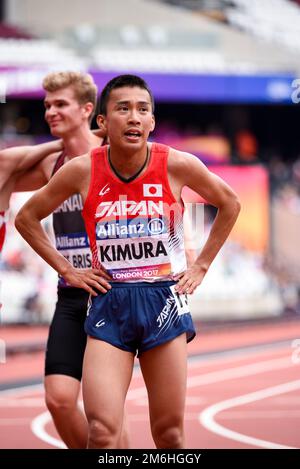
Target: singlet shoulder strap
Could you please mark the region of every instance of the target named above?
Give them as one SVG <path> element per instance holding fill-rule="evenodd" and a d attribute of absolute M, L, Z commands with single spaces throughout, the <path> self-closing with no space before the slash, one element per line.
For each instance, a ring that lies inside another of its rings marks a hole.
<path fill-rule="evenodd" d="M 168 155 L 169 153 L 170 147 L 166 145 L 154 142 L 152 144 L 151 153 L 155 154 Z"/>
<path fill-rule="evenodd" d="M 65 158 L 66 158 L 66 152 L 64 149 L 59 155 L 56 161 L 52 171 L 51 177 L 63 166 Z"/>
<path fill-rule="evenodd" d="M 103 145 L 99 147 L 97 147 L 91 150 L 92 170 L 92 171 L 96 170 L 101 169 L 101 165 L 103 168 L 103 159 L 107 153 L 107 145 Z"/>
<path fill-rule="evenodd" d="M 90 154 L 91 160 L 91 173 L 89 190 L 86 201 L 87 200 L 91 197 L 94 191 L 94 186 L 97 185 L 97 175 L 104 172 L 103 171 L 104 167 L 105 167 L 104 163 L 104 159 L 107 153 L 107 146 L 100 146 L 102 147 L 97 147 L 91 150 Z"/>
<path fill-rule="evenodd" d="M 151 158 L 149 168 L 151 170 L 160 171 L 162 176 L 163 177 L 167 177 L 167 171 L 168 159 L 170 147 L 159 143 L 153 142 L 151 148 Z"/>
<path fill-rule="evenodd" d="M 56 161 L 52 172 L 51 177 L 63 166 L 65 158 L 66 158 L 67 154 L 65 148 L 59 155 Z M 107 143 L 107 137 L 104 137 L 104 138 L 101 144 L 102 147 L 106 145 Z M 96 148 L 96 150 L 98 149 L 100 148 Z"/>

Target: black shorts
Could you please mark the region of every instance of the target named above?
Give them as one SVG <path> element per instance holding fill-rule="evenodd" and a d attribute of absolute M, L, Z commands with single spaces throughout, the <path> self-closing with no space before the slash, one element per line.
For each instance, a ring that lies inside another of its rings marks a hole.
<path fill-rule="evenodd" d="M 47 344 L 45 362 L 45 375 L 58 374 L 67 375 L 75 378 L 80 381 L 82 376 L 82 370 L 83 358 L 86 345 L 86 334 L 84 330 L 84 324 L 86 317 L 89 293 L 82 289 L 70 287 L 72 288 L 58 288 L 58 298 L 52 322 L 50 326 Z"/>

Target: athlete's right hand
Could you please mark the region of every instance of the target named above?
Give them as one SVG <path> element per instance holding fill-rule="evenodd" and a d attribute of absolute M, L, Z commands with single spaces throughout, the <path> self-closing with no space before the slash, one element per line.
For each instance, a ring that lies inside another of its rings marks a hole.
<path fill-rule="evenodd" d="M 74 287 L 85 289 L 87 291 L 93 296 L 97 296 L 98 294 L 96 290 L 100 291 L 101 293 L 105 293 L 111 289 L 111 285 L 107 282 L 112 279 L 106 271 L 101 269 L 78 269 L 71 267 L 68 272 L 63 274 L 64 279 L 66 280 L 68 284 Z"/>

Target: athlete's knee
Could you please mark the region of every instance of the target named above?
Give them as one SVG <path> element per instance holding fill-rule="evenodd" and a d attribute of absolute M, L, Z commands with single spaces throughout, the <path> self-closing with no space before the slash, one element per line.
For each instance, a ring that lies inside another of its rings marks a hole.
<path fill-rule="evenodd" d="M 71 393 L 67 390 L 60 389 L 54 390 L 56 389 L 46 389 L 45 396 L 45 402 L 47 407 L 51 414 L 60 413 L 67 413 L 73 411 L 77 404 L 77 400 L 73 393 Z"/>
<path fill-rule="evenodd" d="M 89 421 L 89 424 L 88 447 L 93 448 L 116 448 L 119 436 L 119 430 L 118 426 L 110 422 L 105 422 L 94 418 Z"/>
<path fill-rule="evenodd" d="M 170 449 L 182 448 L 184 444 L 184 439 L 183 422 L 181 418 L 173 418 L 171 419 L 167 419 L 161 420 L 157 422 L 152 425 L 152 434 L 157 447 L 160 448 L 172 448 Z"/>

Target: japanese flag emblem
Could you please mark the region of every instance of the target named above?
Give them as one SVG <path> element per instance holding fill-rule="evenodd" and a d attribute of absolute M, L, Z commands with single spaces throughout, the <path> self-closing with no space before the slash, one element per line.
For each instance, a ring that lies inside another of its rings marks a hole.
<path fill-rule="evenodd" d="M 144 197 L 162 197 L 162 184 L 143 184 L 143 193 Z"/>

